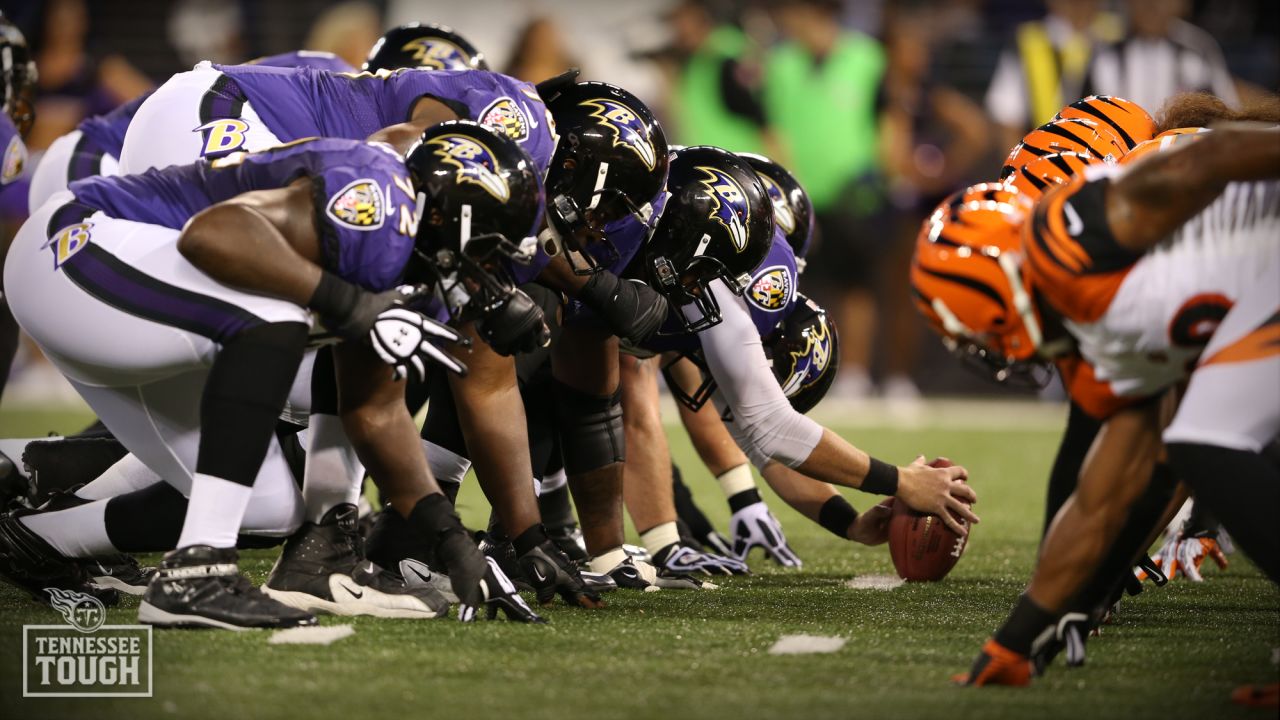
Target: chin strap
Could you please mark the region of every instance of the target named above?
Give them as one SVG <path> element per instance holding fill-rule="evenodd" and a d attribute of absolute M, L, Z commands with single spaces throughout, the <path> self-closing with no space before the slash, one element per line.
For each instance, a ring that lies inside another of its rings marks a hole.
<path fill-rule="evenodd" d="M 1043 343 L 1043 337 L 1039 323 L 1034 311 L 1031 296 L 1026 290 L 1022 281 L 1019 263 L 1011 253 L 1001 253 L 996 260 L 1004 272 L 1011 286 L 1015 308 L 1023 322 L 1034 349 L 1038 349 Z"/>

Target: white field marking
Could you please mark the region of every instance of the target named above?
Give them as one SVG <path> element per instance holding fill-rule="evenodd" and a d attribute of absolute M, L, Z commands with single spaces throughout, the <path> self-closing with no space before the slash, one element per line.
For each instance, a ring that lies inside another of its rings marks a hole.
<path fill-rule="evenodd" d="M 838 651 L 844 646 L 847 640 L 840 637 L 804 635 L 784 635 L 768 650 L 769 654 L 777 655 L 796 654 L 831 653 Z"/>
<path fill-rule="evenodd" d="M 858 590 L 868 590 L 889 591 L 901 586 L 906 582 L 902 578 L 890 575 L 861 575 L 844 582 L 846 588 Z"/>
<path fill-rule="evenodd" d="M 269 640 L 269 644 L 306 644 L 327 645 L 354 634 L 354 628 L 350 625 L 298 627 L 278 631 L 272 634 Z"/>

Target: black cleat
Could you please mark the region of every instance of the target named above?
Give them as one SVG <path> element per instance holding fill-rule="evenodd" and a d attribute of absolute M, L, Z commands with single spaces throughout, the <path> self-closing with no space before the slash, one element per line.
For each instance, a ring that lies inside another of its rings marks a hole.
<path fill-rule="evenodd" d="M 648 592 L 660 590 L 654 581 L 646 578 L 632 557 L 626 557 L 623 561 L 610 570 L 607 574 L 616 584 L 619 589 L 638 590 Z"/>
<path fill-rule="evenodd" d="M 31 483 L 35 490 L 32 504 L 41 504 L 55 492 L 67 490 L 92 481 L 126 455 L 127 451 L 122 444 L 112 437 L 66 437 L 33 441 L 27 444 L 21 459 L 31 479 Z"/>
<path fill-rule="evenodd" d="M 103 589 L 93 586 L 79 559 L 64 556 L 20 521 L 18 515 L 11 514 L 0 517 L 0 577 L 30 594 L 33 599 L 45 604 L 52 602 L 45 588 L 57 588 L 92 595 L 109 607 L 119 603 L 119 593 L 112 589 Z"/>
<path fill-rule="evenodd" d="M 343 503 L 331 508 L 318 523 L 306 523 L 288 539 L 263 588 L 265 593 L 281 603 L 310 612 L 381 617 L 430 619 L 447 615 L 451 603 L 433 588 L 423 585 L 410 586 L 400 576 L 384 570 L 363 556 L 356 505 Z"/>
<path fill-rule="evenodd" d="M 547 535 L 560 551 L 575 563 L 583 563 L 589 559 L 580 529 L 575 525 L 565 525 L 561 526 L 546 526 L 545 530 Z"/>
<path fill-rule="evenodd" d="M 162 627 L 202 627 L 235 630 L 315 626 L 317 621 L 313 614 L 283 604 L 265 595 L 240 573 L 237 566 L 238 552 L 233 548 L 214 548 L 202 544 L 175 549 L 165 555 L 140 604 L 138 617 L 141 623 Z"/>
<path fill-rule="evenodd" d="M 87 574 L 90 583 L 94 586 L 105 590 L 112 589 L 135 596 L 143 595 L 156 571 L 156 567 L 143 567 L 131 556 L 124 553 L 92 559 L 86 559 L 79 561 Z"/>
<path fill-rule="evenodd" d="M 479 546 L 480 550 L 485 556 L 493 559 L 505 575 L 514 585 L 518 591 L 524 592 L 535 591 L 534 587 L 524 575 L 513 545 L 510 540 L 498 540 L 492 535 L 480 533 L 481 538 Z"/>

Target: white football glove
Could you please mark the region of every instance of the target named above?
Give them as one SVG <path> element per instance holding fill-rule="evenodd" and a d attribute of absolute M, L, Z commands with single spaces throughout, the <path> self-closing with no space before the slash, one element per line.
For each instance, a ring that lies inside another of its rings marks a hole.
<path fill-rule="evenodd" d="M 433 344 L 437 341 L 457 343 L 463 340 L 462 336 L 450 327 L 400 305 L 395 305 L 378 313 L 368 337 L 373 348 L 382 361 L 393 368 L 393 377 L 397 380 L 406 377 L 411 369 L 420 381 L 426 376 L 426 359 L 434 360 L 456 374 L 465 375 L 468 368 L 460 361 Z"/>
<path fill-rule="evenodd" d="M 666 574 L 675 575 L 703 574 L 710 575 L 744 575 L 751 573 L 746 563 L 730 556 L 724 556 L 702 551 L 676 541 L 661 550 L 654 557 L 653 564 Z"/>
<path fill-rule="evenodd" d="M 802 562 L 789 547 L 779 522 L 762 501 L 753 503 L 733 513 L 730 523 L 733 537 L 733 554 L 744 563 L 751 550 L 756 547 L 762 547 L 768 556 L 784 567 L 798 568 L 802 566 Z"/>

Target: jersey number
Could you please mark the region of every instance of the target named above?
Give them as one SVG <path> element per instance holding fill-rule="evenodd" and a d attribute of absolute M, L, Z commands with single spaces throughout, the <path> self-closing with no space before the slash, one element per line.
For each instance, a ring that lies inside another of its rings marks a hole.
<path fill-rule="evenodd" d="M 1186 301 L 1175 314 L 1169 326 L 1168 334 L 1172 345 L 1187 348 L 1202 347 L 1207 344 L 1220 323 L 1234 304 L 1230 299 L 1220 294 L 1209 293 L 1194 296 Z"/>

